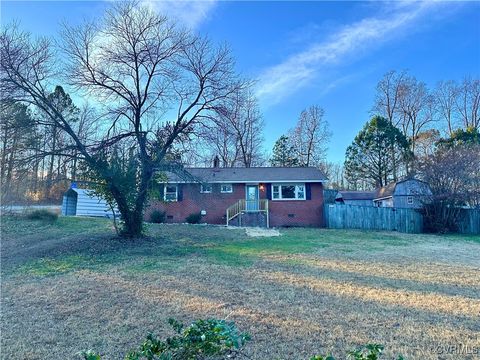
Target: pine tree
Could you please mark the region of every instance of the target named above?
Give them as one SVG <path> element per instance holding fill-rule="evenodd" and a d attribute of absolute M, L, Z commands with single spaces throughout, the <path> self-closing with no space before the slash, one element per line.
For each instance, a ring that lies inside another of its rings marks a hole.
<path fill-rule="evenodd" d="M 285 167 L 291 167 L 300 165 L 298 159 L 294 157 L 295 152 L 294 147 L 290 144 L 288 136 L 282 135 L 276 142 L 273 148 L 273 154 L 270 162 L 272 166 Z"/>
<path fill-rule="evenodd" d="M 383 117 L 376 116 L 371 119 L 358 134 L 353 142 L 347 149 L 346 153 L 345 168 L 347 179 L 353 184 L 361 180 L 368 181 L 372 186 L 379 187 L 384 186 L 394 179 L 394 174 L 399 172 L 399 167 L 405 168 L 412 156 L 409 141 L 402 132 Z"/>

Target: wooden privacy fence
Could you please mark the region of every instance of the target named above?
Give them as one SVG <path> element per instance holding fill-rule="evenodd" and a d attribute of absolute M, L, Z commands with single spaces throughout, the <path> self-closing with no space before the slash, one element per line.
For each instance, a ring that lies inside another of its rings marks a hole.
<path fill-rule="evenodd" d="M 354 229 L 377 230 L 397 231 L 407 233 L 421 233 L 423 229 L 423 215 L 414 209 L 404 208 L 386 208 L 367 206 L 339 205 L 329 204 L 325 206 L 325 223 L 327 228 L 344 229 Z"/>
<path fill-rule="evenodd" d="M 480 209 L 462 209 L 461 214 L 462 214 L 461 219 L 459 223 L 459 232 L 463 234 L 480 234 Z"/>

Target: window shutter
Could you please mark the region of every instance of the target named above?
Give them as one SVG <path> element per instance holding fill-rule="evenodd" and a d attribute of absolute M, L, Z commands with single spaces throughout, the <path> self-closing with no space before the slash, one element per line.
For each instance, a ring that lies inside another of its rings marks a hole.
<path fill-rule="evenodd" d="M 183 184 L 177 184 L 177 201 L 182 201 L 183 199 Z"/>
<path fill-rule="evenodd" d="M 163 184 L 159 184 L 158 187 L 159 200 L 164 201 L 165 188 L 165 184 L 161 183 Z"/>
<path fill-rule="evenodd" d="M 310 183 L 306 183 L 305 185 L 306 195 L 306 200 L 311 200 L 311 185 Z"/>
<path fill-rule="evenodd" d="M 272 200 L 272 188 L 271 184 L 267 183 L 266 185 L 265 183 L 266 189 L 266 196 L 268 200 Z"/>

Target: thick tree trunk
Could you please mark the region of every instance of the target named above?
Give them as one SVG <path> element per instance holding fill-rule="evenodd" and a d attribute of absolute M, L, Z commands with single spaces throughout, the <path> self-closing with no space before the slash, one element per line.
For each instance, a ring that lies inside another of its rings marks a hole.
<path fill-rule="evenodd" d="M 142 176 L 138 191 L 133 208 L 129 206 L 123 193 L 119 190 L 114 181 L 110 179 L 108 187 L 117 205 L 124 223 L 124 227 L 121 232 L 122 237 L 135 238 L 142 236 L 143 232 L 143 217 L 145 205 L 148 197 L 148 185 L 153 174 L 152 170 L 144 170 Z"/>
<path fill-rule="evenodd" d="M 143 228 L 143 210 L 140 211 L 136 209 L 132 211 L 129 210 L 127 215 L 124 219 L 124 228 L 122 234 L 124 237 L 134 238 L 142 236 Z M 123 213 L 122 216 L 123 218 Z"/>

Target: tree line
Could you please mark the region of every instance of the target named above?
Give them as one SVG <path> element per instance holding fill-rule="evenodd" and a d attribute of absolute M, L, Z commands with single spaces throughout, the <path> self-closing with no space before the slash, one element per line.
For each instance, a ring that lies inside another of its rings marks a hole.
<path fill-rule="evenodd" d="M 189 175 L 184 169 L 185 165 L 211 165 L 212 157 L 219 156 L 222 166 L 314 166 L 322 168 L 337 187 L 371 188 L 413 173 L 423 155 L 435 153 L 438 142 L 477 136 L 479 124 L 479 80 L 466 78 L 461 84 L 453 81 L 442 82 L 432 91 L 406 72 L 388 72 L 379 83 L 372 112 L 379 116 L 368 123 L 348 149 L 344 167 L 326 162 L 326 152 L 331 133 L 322 108 L 316 104 L 302 111 L 295 126 L 277 140 L 270 156 L 263 151 L 263 120 L 254 91 L 254 83 L 235 72 L 235 63 L 227 46 L 213 44 L 209 39 L 180 28 L 163 16 L 134 1 L 111 4 L 98 20 L 73 26 L 64 25 L 57 38 L 34 37 L 14 23 L 3 27 L 0 34 L 1 159 L 2 202 L 28 200 L 58 200 L 70 181 L 85 181 L 121 211 L 126 236 L 138 236 L 142 231 L 143 211 L 161 172 L 171 171 L 187 179 Z"/>
<path fill-rule="evenodd" d="M 435 154 L 441 144 L 465 142 L 475 142 L 480 126 L 480 80 L 468 77 L 459 82 L 453 80 L 441 81 L 431 90 L 426 84 L 407 72 L 388 71 L 377 84 L 374 102 L 371 112 L 373 118 L 367 123 L 347 149 L 343 168 L 337 171 L 337 187 L 362 190 L 376 188 L 406 177 L 414 177 L 418 172 L 419 164 L 425 159 Z"/>
<path fill-rule="evenodd" d="M 344 184 L 349 188 L 365 190 L 374 189 L 404 178 L 417 178 L 428 183 L 433 193 L 424 202 L 425 229 L 436 232 L 456 231 L 464 208 L 479 208 L 480 201 L 480 80 L 466 77 L 460 84 L 454 81 L 440 81 L 433 90 L 429 90 L 426 85 L 407 73 L 391 71 L 386 74 L 377 85 L 375 101 L 372 111 L 375 115 L 362 129 L 347 149 L 344 167 Z"/>
<path fill-rule="evenodd" d="M 28 106 L 20 102 L 13 102 L 2 99 L 0 112 L 1 130 L 1 155 L 2 203 L 21 203 L 29 199 L 33 200 L 56 201 L 71 179 L 82 180 L 84 171 L 77 155 L 77 151 L 71 139 L 59 127 L 48 125 L 48 116 L 39 108 Z M 87 107 L 80 109 L 76 107 L 70 97 L 61 86 L 56 86 L 54 91 L 47 96 L 49 100 L 57 104 L 59 111 L 65 116 L 82 139 L 94 134 L 95 130 L 90 122 L 86 121 L 91 114 L 91 110 Z"/>

